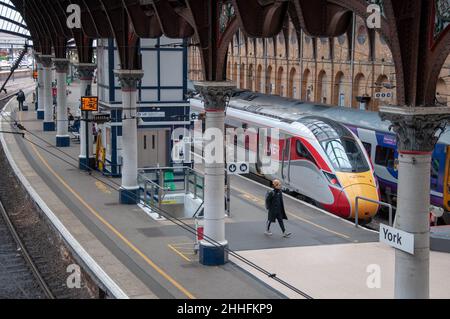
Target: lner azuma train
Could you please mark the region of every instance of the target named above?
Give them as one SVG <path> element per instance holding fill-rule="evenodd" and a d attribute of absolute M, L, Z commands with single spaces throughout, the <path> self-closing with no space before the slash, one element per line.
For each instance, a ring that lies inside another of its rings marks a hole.
<path fill-rule="evenodd" d="M 378 112 L 373 112 L 301 101 L 251 92 L 243 91 L 236 94 L 232 103 L 250 103 L 251 107 L 257 110 L 261 108 L 268 112 L 290 116 L 300 114 L 331 119 L 347 127 L 360 139 L 373 164 L 380 189 L 382 200 L 389 203 L 395 204 L 397 199 L 398 175 L 397 165 L 398 155 L 396 136 L 390 129 L 390 122 L 380 120 Z M 431 177 L 430 204 L 444 209 L 443 221 L 450 225 L 450 131 L 446 130 L 441 136 L 432 154 Z"/>
<path fill-rule="evenodd" d="M 247 93 L 243 93 L 231 99 L 226 114 L 226 127 L 241 129 L 245 132 L 256 132 L 256 143 L 249 143 L 247 134 L 245 139 L 238 139 L 228 142 L 244 149 L 247 155 L 252 154 L 257 160 L 249 165 L 252 173 L 261 175 L 269 180 L 280 179 L 283 183 L 284 188 L 290 192 L 297 193 L 310 200 L 320 207 L 340 217 L 347 219 L 355 219 L 355 209 L 356 197 L 360 196 L 377 201 L 380 197 L 377 181 L 369 156 L 362 143 L 351 130 L 333 120 L 318 116 L 312 116 L 285 111 L 266 103 L 258 103 L 252 99 L 257 96 Z M 378 212 L 378 205 L 362 200 L 358 205 L 358 220 L 370 221 Z M 270 156 L 271 160 L 276 162 L 277 169 L 268 173 L 261 167 L 264 160 L 260 158 L 261 154 L 265 156 Z M 204 112 L 203 103 L 198 96 L 190 99 L 191 112 Z M 260 129 L 276 128 L 280 131 L 278 139 L 262 134 Z"/>

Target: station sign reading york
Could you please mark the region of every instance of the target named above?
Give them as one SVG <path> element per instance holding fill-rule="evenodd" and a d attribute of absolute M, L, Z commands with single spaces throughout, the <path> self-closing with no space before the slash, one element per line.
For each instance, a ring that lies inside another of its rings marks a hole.
<path fill-rule="evenodd" d="M 81 100 L 81 111 L 94 112 L 98 111 L 98 97 L 82 97 Z"/>
<path fill-rule="evenodd" d="M 392 247 L 406 252 L 413 255 L 414 253 L 414 235 L 394 228 L 388 226 L 380 223 L 380 232 L 379 234 L 380 242 L 387 244 Z"/>

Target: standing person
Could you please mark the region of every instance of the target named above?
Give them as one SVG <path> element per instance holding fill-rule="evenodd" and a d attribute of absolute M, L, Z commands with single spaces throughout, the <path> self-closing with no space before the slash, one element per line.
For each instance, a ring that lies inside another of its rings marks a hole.
<path fill-rule="evenodd" d="M 268 219 L 265 234 L 270 237 L 273 233 L 269 230 L 272 223 L 278 222 L 283 233 L 283 237 L 287 238 L 291 236 L 291 233 L 286 231 L 286 229 L 283 220 L 288 220 L 285 210 L 284 205 L 282 189 L 282 184 L 280 180 L 274 180 L 272 184 L 273 186 L 273 190 L 268 192 L 266 196 L 266 208 L 268 211 Z"/>
<path fill-rule="evenodd" d="M 26 98 L 25 99 L 25 95 L 23 91 L 22 90 L 18 90 L 20 91 L 15 95 L 17 96 L 17 100 L 19 103 L 19 111 L 22 111 L 23 109 L 23 105 Z"/>

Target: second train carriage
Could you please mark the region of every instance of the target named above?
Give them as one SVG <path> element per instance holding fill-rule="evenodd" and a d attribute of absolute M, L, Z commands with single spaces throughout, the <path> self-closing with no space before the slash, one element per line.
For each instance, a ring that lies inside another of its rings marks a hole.
<path fill-rule="evenodd" d="M 375 200 L 379 200 L 378 186 L 369 157 L 363 145 L 352 131 L 337 122 L 322 117 L 287 114 L 282 115 L 269 112 L 265 112 L 258 107 L 253 107 L 251 102 L 238 99 L 232 99 L 227 110 L 226 127 L 241 129 L 246 132 L 258 132 L 263 128 L 277 128 L 280 133 L 277 140 L 269 135 L 257 134 L 255 144 L 249 143 L 250 135 L 246 134 L 246 140 L 233 140 L 229 143 L 244 148 L 247 154 L 252 153 L 256 158 L 256 162 L 250 165 L 253 173 L 264 175 L 269 180 L 278 179 L 282 180 L 285 188 L 290 191 L 298 193 L 312 200 L 321 207 L 338 216 L 349 219 L 355 217 L 355 203 L 357 195 Z M 367 202 L 361 201 L 358 219 L 369 221 L 378 212 L 378 205 Z M 271 157 L 271 165 L 276 164 L 277 169 L 269 172 L 265 170 L 262 163 L 261 154 Z M 203 102 L 197 98 L 191 98 L 191 111 L 203 112 Z"/>

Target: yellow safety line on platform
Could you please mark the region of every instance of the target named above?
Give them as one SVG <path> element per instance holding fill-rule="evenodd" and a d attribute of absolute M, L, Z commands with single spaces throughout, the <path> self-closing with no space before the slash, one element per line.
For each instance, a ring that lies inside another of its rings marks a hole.
<path fill-rule="evenodd" d="M 177 249 L 173 246 L 169 244 L 168 243 L 168 247 L 181 257 L 185 260 L 189 262 L 191 262 L 193 261 L 184 255 L 186 254 L 184 254 Z"/>
<path fill-rule="evenodd" d="M 302 221 L 316 227 L 325 231 L 346 239 L 350 239 L 350 237 L 346 235 L 332 230 L 317 224 L 306 219 L 298 216 L 291 212 L 287 211 L 287 215 Z M 251 200 L 256 203 L 260 206 L 264 207 L 263 202 L 262 200 L 251 194 L 235 187 L 231 186 L 232 189 L 243 194 Z"/>
<path fill-rule="evenodd" d="M 113 226 L 107 221 L 95 210 L 88 204 L 84 201 L 80 195 L 76 192 L 53 170 L 45 159 L 41 155 L 33 144 L 30 144 L 34 151 L 43 163 L 54 176 L 85 206 L 93 215 L 109 229 L 118 237 L 130 248 L 143 259 L 148 264 L 162 276 L 189 298 L 191 299 L 195 299 L 195 296 L 192 294 L 185 288 L 174 279 L 171 277 L 158 266 L 142 252 L 135 246 L 123 235 Z"/>

